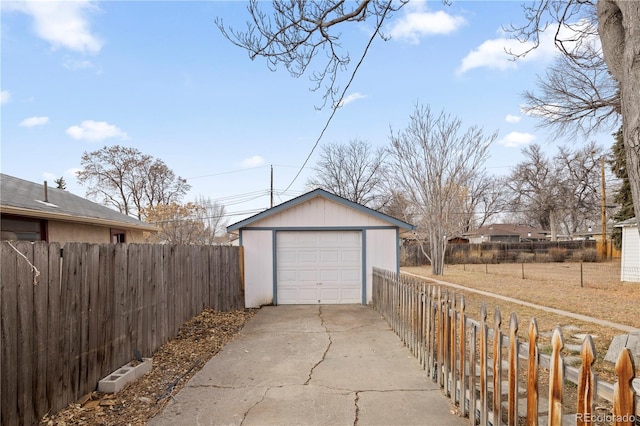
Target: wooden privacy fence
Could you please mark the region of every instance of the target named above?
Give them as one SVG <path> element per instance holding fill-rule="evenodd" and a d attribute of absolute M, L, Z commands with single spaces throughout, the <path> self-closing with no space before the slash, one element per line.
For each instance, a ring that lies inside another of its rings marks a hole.
<path fill-rule="evenodd" d="M 100 379 L 133 359 L 133 349 L 139 349 L 143 357 L 149 357 L 166 341 L 175 337 L 180 325 L 206 308 L 221 310 L 244 309 L 242 283 L 242 248 L 223 246 L 185 246 L 134 244 L 66 244 L 63 249 L 57 243 L 1 242 L 0 247 L 1 362 L 0 377 L 1 425 L 24 425 L 37 423 L 43 414 L 59 410 L 95 388 Z"/>
<path fill-rule="evenodd" d="M 422 366 L 458 409 L 461 415 L 469 418 L 471 425 L 496 425 L 541 424 L 540 413 L 546 413 L 548 425 L 562 425 L 563 415 L 571 414 L 577 425 L 602 424 L 632 425 L 640 419 L 640 402 L 631 385 L 635 372 L 630 352 L 626 348 L 622 350 L 616 364 L 617 381 L 613 385 L 597 379 L 592 370 L 595 357 L 595 350 L 591 336 L 586 336 L 582 344 L 580 369 L 565 364 L 562 354 L 563 338 L 559 327 L 554 330 L 551 341 L 552 351 L 550 357 L 539 352 L 537 322 L 532 319 L 528 332 L 529 343 L 520 342 L 517 335 L 518 323 L 516 315 L 511 315 L 507 334 L 502 332 L 500 311 L 496 308 L 493 327 L 488 325 L 486 309 L 483 304 L 479 321 L 469 318 L 465 311 L 465 300 L 421 280 L 374 268 L 373 275 L 373 304 L 418 359 Z M 563 392 L 570 381 L 577 390 L 577 400 L 574 411 L 563 413 Z M 605 414 L 594 410 L 596 397 L 612 402 L 612 411 Z M 547 394 L 542 390 L 541 381 L 549 383 Z M 547 397 L 548 403 L 542 403 Z"/>

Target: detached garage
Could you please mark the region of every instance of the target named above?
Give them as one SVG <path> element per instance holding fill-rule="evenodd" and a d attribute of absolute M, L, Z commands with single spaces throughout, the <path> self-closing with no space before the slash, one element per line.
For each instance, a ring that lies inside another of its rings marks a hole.
<path fill-rule="evenodd" d="M 383 214 L 320 189 L 317 189 L 232 225 L 227 228 L 228 233 L 238 233 L 240 244 L 244 249 L 245 293 L 245 307 L 256 307 L 269 304 L 366 304 L 371 302 L 372 280 L 372 267 L 377 267 L 399 272 L 399 233 L 413 229 L 412 225 Z"/>

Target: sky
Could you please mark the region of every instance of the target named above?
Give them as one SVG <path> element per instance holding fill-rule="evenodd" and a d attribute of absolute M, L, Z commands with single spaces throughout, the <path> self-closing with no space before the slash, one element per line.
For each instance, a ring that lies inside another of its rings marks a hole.
<path fill-rule="evenodd" d="M 246 51 L 228 41 L 214 23 L 221 18 L 225 25 L 242 29 L 249 17 L 245 2 L 237 1 L 2 1 L 1 6 L 1 99 L 0 171 L 35 183 L 64 177 L 69 191 L 84 197 L 86 190 L 75 181 L 82 154 L 113 145 L 129 146 L 161 160 L 192 186 L 184 201 L 205 197 L 226 205 L 228 225 L 270 207 L 270 174 L 273 167 L 274 205 L 304 193 L 323 145 L 363 140 L 375 147 L 389 145 L 390 128 L 397 132 L 407 126 L 417 103 L 458 117 L 465 126 L 480 125 L 487 134 L 499 132 L 486 164 L 488 174 L 505 175 L 524 158 L 521 149 L 536 142 L 552 155 L 560 144 L 577 146 L 586 142 L 582 134 L 555 140 L 547 130 L 539 129 L 539 118 L 522 113 L 523 91 L 535 89 L 535 82 L 557 54 L 550 33 L 543 35 L 540 47 L 524 58 L 514 62 L 504 50 L 523 51 L 527 46 L 511 39 L 502 27 L 525 23 L 519 1 L 454 1 L 448 6 L 439 1 L 411 2 L 392 17 L 383 29 L 389 40 L 376 39 L 317 148 L 311 152 L 331 112 L 329 105 L 322 108 L 322 91 L 314 91 L 308 75 L 294 79 L 283 66 L 271 71 L 263 58 L 251 60 Z M 373 23 L 351 24 L 341 30 L 341 42 L 355 64 L 369 39 Z M 608 150 L 613 142 L 609 132 L 590 137 Z M 339 76 L 343 88 L 350 74 Z"/>

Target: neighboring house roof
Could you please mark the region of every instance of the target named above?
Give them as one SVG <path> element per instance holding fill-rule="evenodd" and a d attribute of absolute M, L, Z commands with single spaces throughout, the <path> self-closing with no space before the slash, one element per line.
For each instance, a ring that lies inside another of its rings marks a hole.
<path fill-rule="evenodd" d="M 486 225 L 471 232 L 464 235 L 468 237 L 476 236 L 518 236 L 522 239 L 536 238 L 540 239 L 544 238 L 550 233 L 532 226 L 519 224 L 494 224 L 492 225 Z"/>
<path fill-rule="evenodd" d="M 638 218 L 636 217 L 635 217 L 619 222 L 613 226 L 617 227 L 633 227 L 638 226 Z"/>
<path fill-rule="evenodd" d="M 353 202 L 322 189 L 316 189 L 269 209 L 231 225 L 227 226 L 227 232 L 232 232 L 249 226 L 254 223 L 317 197 L 322 197 L 337 203 L 354 209 L 387 222 L 402 229 L 409 230 L 416 228 L 412 225 L 359 204 Z"/>
<path fill-rule="evenodd" d="M 89 224 L 127 229 L 133 229 L 152 232 L 157 232 L 158 228 L 129 216 L 125 215 L 107 207 L 90 201 L 61 189 L 47 187 L 47 201 L 45 201 L 45 194 L 44 185 L 35 183 L 4 174 L 0 174 L 0 212 L 8 214 L 51 220 Z"/>

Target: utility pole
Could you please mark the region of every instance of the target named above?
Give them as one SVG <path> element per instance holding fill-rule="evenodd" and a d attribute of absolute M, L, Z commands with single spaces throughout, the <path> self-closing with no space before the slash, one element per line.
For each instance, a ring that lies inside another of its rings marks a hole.
<path fill-rule="evenodd" d="M 270 195 L 270 206 L 272 209 L 273 205 L 273 167 L 271 164 L 271 170 Z"/>
<path fill-rule="evenodd" d="M 606 207 L 605 203 L 606 199 L 605 192 L 605 160 L 603 155 L 601 162 L 601 191 L 602 195 L 601 206 L 602 233 L 602 258 L 605 259 L 607 258 L 607 244 L 606 221 Z"/>

